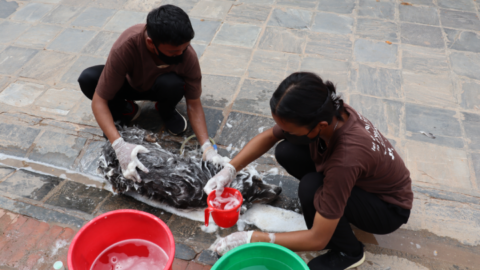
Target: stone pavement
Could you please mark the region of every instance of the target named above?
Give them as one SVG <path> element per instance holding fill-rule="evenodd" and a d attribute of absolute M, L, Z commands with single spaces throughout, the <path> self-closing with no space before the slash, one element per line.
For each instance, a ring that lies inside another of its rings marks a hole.
<path fill-rule="evenodd" d="M 112 44 L 124 29 L 134 24 L 143 22 L 148 11 L 161 4 L 174 3 L 189 13 L 197 35 L 192 43 L 198 54 L 203 74 L 203 101 L 209 133 L 219 144 L 221 153 L 232 156 L 252 137 L 274 124 L 269 112 L 268 100 L 279 82 L 292 72 L 302 70 L 312 71 L 335 83 L 347 102 L 366 116 L 389 138 L 403 158 L 411 172 L 415 199 L 412 215 L 402 234 L 427 231 L 422 241 L 440 237 L 436 244 L 446 243 L 472 251 L 478 256 L 477 247 L 480 243 L 480 90 L 480 2 L 472 0 L 412 0 L 403 2 L 394 0 L 110 0 L 50 0 L 16 1 L 0 0 L 0 153 L 10 156 L 1 162 L 11 168 L 1 168 L 5 175 L 0 176 L 0 208 L 46 221 L 76 227 L 105 210 L 120 208 L 124 200 L 131 201 L 132 208 L 142 209 L 147 207 L 122 196 L 113 196 L 97 183 L 80 174 L 95 176 L 96 159 L 103 139 L 91 112 L 90 103 L 80 92 L 76 79 L 85 67 L 104 63 Z M 424 248 L 409 250 L 391 246 L 387 240 L 375 236 L 369 249 L 372 269 L 385 262 L 419 263 L 430 269 L 440 269 L 434 263 L 442 259 L 452 264 L 473 268 L 467 259 L 448 259 L 446 255 L 423 254 Z M 165 221 L 179 223 L 179 242 L 194 238 L 195 256 L 200 256 L 211 236 L 204 234 L 191 222 L 172 215 Z M 150 102 L 142 102 L 143 115 L 135 124 L 159 133 L 166 140 L 182 141 L 163 132 L 163 127 Z M 284 191 L 289 193 L 283 199 L 294 198 L 296 181 L 280 169 L 280 175 L 271 180 L 289 185 Z M 277 165 L 270 152 L 259 160 L 259 169 L 268 169 Z M 28 166 L 49 175 L 32 175 Z M 120 199 L 109 208 L 100 209 L 108 202 Z M 186 111 L 182 103 L 179 108 Z"/>

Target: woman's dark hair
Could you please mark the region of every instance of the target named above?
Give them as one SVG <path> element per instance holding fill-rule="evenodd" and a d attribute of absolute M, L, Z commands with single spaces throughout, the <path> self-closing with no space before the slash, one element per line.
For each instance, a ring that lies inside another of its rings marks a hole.
<path fill-rule="evenodd" d="M 319 122 L 324 121 L 330 124 L 334 116 L 339 120 L 343 120 L 341 113 L 344 109 L 344 103 L 342 99 L 336 95 L 336 90 L 334 84 L 329 81 L 324 82 L 318 75 L 308 72 L 298 72 L 292 74 L 282 81 L 274 93 L 270 101 L 270 105 L 272 113 L 281 118 L 296 125 L 311 128 L 315 127 Z"/>
<path fill-rule="evenodd" d="M 152 39 L 153 43 L 157 46 L 160 44 L 168 44 L 178 46 L 188 42 L 193 39 L 195 34 L 187 13 L 177 6 L 171 5 L 164 5 L 149 12 L 146 21 L 146 28 L 148 36 Z"/>

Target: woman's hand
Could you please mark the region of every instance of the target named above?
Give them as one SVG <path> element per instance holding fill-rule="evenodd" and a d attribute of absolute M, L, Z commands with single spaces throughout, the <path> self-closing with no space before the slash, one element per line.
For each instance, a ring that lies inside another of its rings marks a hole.
<path fill-rule="evenodd" d="M 232 249 L 233 249 L 244 244 L 250 243 L 252 237 L 253 231 L 250 231 L 246 232 L 239 232 L 233 233 L 229 235 L 226 237 L 222 238 L 216 243 L 215 247 L 215 251 L 221 256 L 222 256 L 226 253 Z"/>

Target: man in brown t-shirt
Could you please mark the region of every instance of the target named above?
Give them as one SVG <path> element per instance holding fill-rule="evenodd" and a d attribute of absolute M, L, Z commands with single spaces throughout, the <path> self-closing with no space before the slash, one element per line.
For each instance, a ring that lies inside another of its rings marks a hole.
<path fill-rule="evenodd" d="M 113 45 L 105 65 L 93 66 L 83 71 L 78 80 L 82 91 L 92 102 L 92 110 L 99 125 L 115 150 L 125 178 L 137 181 L 141 180 L 135 168 L 149 172 L 137 159 L 137 153 L 144 153 L 149 152 L 141 146 L 126 143 L 121 137 L 115 126 L 114 122 L 124 125 L 137 118 L 140 114 L 140 108 L 133 100 L 148 100 L 156 102 L 155 107 L 169 132 L 175 135 L 183 133 L 187 128 L 187 120 L 176 110 L 176 106 L 184 96 L 187 104 L 187 111 L 193 130 L 202 146 L 204 160 L 221 160 L 209 141 L 204 112 L 200 99 L 201 91 L 201 72 L 197 56 L 190 43 L 194 36 L 194 32 L 188 15 L 181 9 L 172 5 L 164 5 L 151 11 L 148 15 L 146 24 L 135 25 L 124 31 Z"/>

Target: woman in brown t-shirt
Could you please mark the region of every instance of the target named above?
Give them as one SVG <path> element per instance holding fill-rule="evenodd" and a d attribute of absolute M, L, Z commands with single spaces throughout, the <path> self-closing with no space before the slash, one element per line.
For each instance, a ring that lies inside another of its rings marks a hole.
<path fill-rule="evenodd" d="M 276 147 L 275 154 L 277 161 L 292 175 L 300 180 L 298 193 L 308 230 L 302 231 L 272 234 L 261 232 L 236 232 L 222 239 L 216 245 L 217 253 L 222 254 L 239 245 L 252 242 L 272 242 L 296 251 L 315 251 L 330 248 L 329 252 L 316 258 L 309 262 L 310 269 L 348 269 L 356 267 L 363 263 L 365 259 L 362 243 L 357 240 L 351 228 L 350 223 L 367 232 L 378 234 L 391 233 L 408 221 L 413 200 L 410 175 L 403 161 L 386 138 L 373 126 L 371 122 L 345 103 L 337 96 L 335 86 L 329 81 L 324 83 L 321 78 L 314 74 L 305 72 L 291 74 L 282 82 L 272 96 L 270 103 L 273 117 L 277 125 L 253 138 L 235 158 L 224 169 L 207 183 L 206 192 L 215 189 L 221 190 L 235 175 L 235 171 L 240 170 L 265 153 L 278 142 L 283 139 Z"/>

